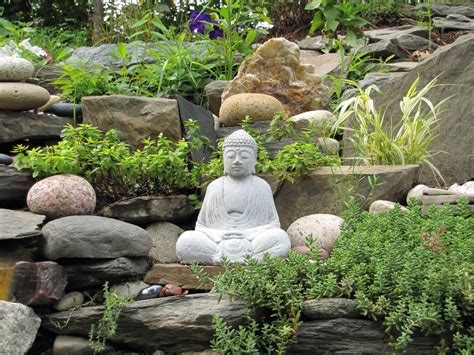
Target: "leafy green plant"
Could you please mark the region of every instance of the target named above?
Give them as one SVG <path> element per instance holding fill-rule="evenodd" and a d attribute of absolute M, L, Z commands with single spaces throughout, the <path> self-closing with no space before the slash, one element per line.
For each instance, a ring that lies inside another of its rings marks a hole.
<path fill-rule="evenodd" d="M 293 341 L 297 330 L 301 324 L 300 317 L 303 299 L 304 279 L 305 272 L 309 266 L 307 257 L 296 253 L 291 252 L 286 259 L 266 255 L 260 262 L 250 257 L 245 260 L 245 266 L 240 264 L 232 264 L 223 257 L 222 262 L 225 271 L 211 280 L 198 265 L 194 264 L 192 270 L 201 282 L 214 284 L 211 292 L 224 293 L 241 297 L 252 307 L 245 316 L 247 323 L 235 329 L 229 326 L 220 317 L 214 317 L 213 321 L 215 336 L 211 344 L 212 348 L 221 353 L 253 353 L 284 354 L 287 346 Z M 257 320 L 252 318 L 253 307 L 267 309 L 269 316 Z M 309 254 L 316 260 L 319 250 L 313 245 Z"/>
<path fill-rule="evenodd" d="M 434 174 L 442 179 L 440 172 L 431 161 L 433 154 L 429 149 L 430 144 L 437 136 L 437 127 L 442 106 L 448 99 L 448 97 L 434 106 L 426 97 L 427 93 L 436 85 L 437 77 L 426 84 L 422 89 L 418 90 L 419 77 L 412 84 L 400 103 L 401 116 L 399 125 L 394 125 L 386 121 L 383 113 L 377 109 L 371 96 L 373 91 L 381 92 L 374 84 L 364 90 L 355 83 L 350 81 L 345 81 L 358 89 L 358 95 L 343 102 L 339 105 L 339 117 L 333 128 L 339 129 L 351 119 L 350 126 L 342 127 L 351 133 L 350 140 L 359 158 L 367 165 L 378 164 L 396 165 L 401 164 L 421 164 L 429 166 Z"/>
<path fill-rule="evenodd" d="M 337 30 L 343 30 L 346 34 L 346 41 L 350 46 L 355 47 L 357 42 L 357 29 L 369 23 L 359 15 L 363 9 L 362 5 L 344 1 L 341 3 L 336 0 L 312 0 L 307 3 L 305 10 L 315 10 L 314 15 L 309 32 L 311 34 L 316 30 L 320 30 L 330 38 L 333 39 L 338 39 Z"/>
<path fill-rule="evenodd" d="M 397 351 L 403 351 L 412 340 L 415 332 L 438 335 L 449 345 L 454 340 L 453 347 L 460 349 L 470 341 L 472 347 L 473 335 L 469 319 L 473 309 L 474 301 L 472 290 L 473 276 L 472 264 L 474 248 L 474 222 L 465 200 L 460 202 L 460 210 L 455 214 L 449 205 L 440 210 L 433 206 L 426 216 L 422 215 L 420 206 L 411 204 L 408 212 L 404 212 L 397 208 L 389 212 L 378 214 L 370 214 L 353 207 L 346 212 L 342 235 L 338 240 L 331 256 L 324 265 L 323 274 L 333 275 L 336 287 L 329 294 L 321 292 L 319 280 L 307 292 L 310 297 L 318 297 L 336 296 L 355 297 L 362 312 L 375 319 L 383 319 L 386 332 L 391 335 L 392 344 Z"/>
<path fill-rule="evenodd" d="M 116 334 L 117 326 L 117 322 L 123 309 L 133 300 L 129 298 L 122 297 L 111 291 L 110 292 L 108 282 L 106 282 L 103 287 L 104 297 L 104 312 L 97 325 L 92 323 L 89 333 L 89 344 L 95 352 L 101 352 L 105 350 L 106 345 L 106 341 Z"/>
<path fill-rule="evenodd" d="M 224 293 L 240 297 L 247 302 L 249 308 L 244 325 L 234 329 L 217 316 L 213 320 L 215 334 L 212 347 L 222 353 L 284 353 L 287 347 L 294 339 L 296 331 L 301 324 L 300 315 L 303 299 L 334 297 L 356 298 L 360 312 L 382 322 L 395 350 L 402 353 L 416 334 L 436 335 L 440 340 L 440 347 L 451 349 L 461 354 L 470 354 L 474 340 L 471 317 L 474 305 L 472 286 L 474 280 L 472 262 L 474 255 L 474 220 L 465 199 L 459 202 L 459 209 L 454 213 L 449 205 L 442 209 L 432 208 L 427 215 L 422 215 L 420 206 L 411 203 L 407 213 L 398 208 L 377 215 L 361 211 L 359 206 L 352 201 L 345 213 L 342 231 L 330 256 L 326 261 L 319 260 L 319 252 L 311 238 L 306 239 L 311 251 L 305 256 L 290 252 L 286 259 L 266 255 L 260 263 L 251 258 L 246 259 L 244 265 L 230 263 L 223 258 L 224 273 L 210 279 L 197 264 L 192 266 L 193 271 L 200 281 L 213 284 L 213 292 Z"/>
<path fill-rule="evenodd" d="M 43 177 L 61 173 L 66 174 L 76 174 L 84 177 L 89 180 L 96 190 L 100 203 L 108 203 L 123 199 L 142 195 L 167 194 L 192 190 L 201 184 L 196 179 L 200 176 L 192 173 L 189 158 L 190 150 L 204 140 L 188 138 L 173 142 L 161 135 L 154 139 L 144 139 L 142 149 L 132 150 L 129 145 L 121 142 L 119 134 L 116 130 L 110 130 L 105 133 L 94 127 L 82 123 L 78 127 L 68 126 L 61 133 L 62 140 L 56 146 L 29 149 L 24 146 L 17 146 L 14 151 L 17 155 L 16 166 L 20 168 L 28 168 L 32 170 L 34 177 Z M 189 121 L 189 125 L 195 124 Z"/>

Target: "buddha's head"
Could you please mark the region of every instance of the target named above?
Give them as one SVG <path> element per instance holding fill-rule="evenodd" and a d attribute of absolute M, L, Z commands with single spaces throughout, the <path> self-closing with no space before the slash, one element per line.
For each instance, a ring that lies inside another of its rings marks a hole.
<path fill-rule="evenodd" d="M 225 174 L 235 178 L 242 178 L 255 173 L 255 167 L 257 156 L 257 143 L 248 133 L 243 130 L 237 130 L 226 138 L 223 144 L 223 148 L 224 170 Z"/>

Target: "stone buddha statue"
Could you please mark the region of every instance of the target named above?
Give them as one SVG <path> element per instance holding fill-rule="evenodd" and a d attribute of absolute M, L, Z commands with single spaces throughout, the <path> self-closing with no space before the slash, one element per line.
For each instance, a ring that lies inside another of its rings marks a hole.
<path fill-rule="evenodd" d="M 243 130 L 238 130 L 227 137 L 223 145 L 223 154 L 225 175 L 210 183 L 207 189 L 194 231 L 186 231 L 179 237 L 176 247 L 178 259 L 183 263 L 190 263 L 194 261 L 206 265 L 212 265 L 219 264 L 222 256 L 226 256 L 233 262 L 242 262 L 248 253 L 258 259 L 262 258 L 264 253 L 285 258 L 291 247 L 290 240 L 286 232 L 281 229 L 270 186 L 266 181 L 254 175 L 257 153 L 257 145 L 254 139 Z"/>

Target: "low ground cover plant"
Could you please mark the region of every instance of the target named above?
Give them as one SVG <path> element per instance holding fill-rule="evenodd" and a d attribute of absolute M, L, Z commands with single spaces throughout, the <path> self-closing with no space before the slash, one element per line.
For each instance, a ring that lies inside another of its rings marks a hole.
<path fill-rule="evenodd" d="M 395 352 L 403 352 L 413 340 L 415 335 L 433 336 L 439 340 L 438 347 L 432 351 L 470 354 L 474 348 L 474 328 L 471 317 L 474 306 L 473 284 L 474 232 L 474 219 L 464 199 L 455 214 L 449 205 L 440 210 L 433 206 L 426 215 L 422 215 L 420 206 L 411 204 L 407 213 L 398 208 L 379 214 L 362 213 L 356 204 L 352 202 L 346 212 L 342 232 L 330 257 L 325 261 L 319 260 L 319 249 L 309 240 L 310 252 L 305 256 L 291 252 L 285 260 L 267 256 L 261 262 L 248 258 L 245 266 L 232 264 L 223 259 L 225 272 L 211 280 L 196 264 L 192 269 L 202 281 L 213 284 L 213 292 L 228 293 L 241 297 L 252 307 L 267 309 L 267 317 L 254 319 L 249 312 L 246 324 L 234 329 L 217 316 L 214 320 L 215 335 L 212 345 L 215 350 L 224 353 L 283 353 L 295 338 L 298 328 L 301 324 L 301 310 L 304 299 L 335 297 L 355 298 L 361 313 L 376 320 L 381 320 Z"/>

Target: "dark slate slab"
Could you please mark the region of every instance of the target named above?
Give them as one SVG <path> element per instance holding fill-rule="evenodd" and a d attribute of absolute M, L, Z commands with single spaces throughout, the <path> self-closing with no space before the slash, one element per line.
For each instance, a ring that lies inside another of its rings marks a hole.
<path fill-rule="evenodd" d="M 183 97 L 176 94 L 179 110 L 181 123 L 184 129 L 185 134 L 187 134 L 188 130 L 185 125 L 186 120 L 191 119 L 196 120 L 200 127 L 199 134 L 206 137 L 210 140 L 210 145 L 215 148 L 216 144 L 216 133 L 214 129 L 214 119 L 211 112 L 199 106 L 194 104 Z M 191 155 L 194 161 L 200 161 L 202 160 L 207 161 L 211 158 L 212 150 L 209 146 L 202 149 L 193 151 Z"/>

